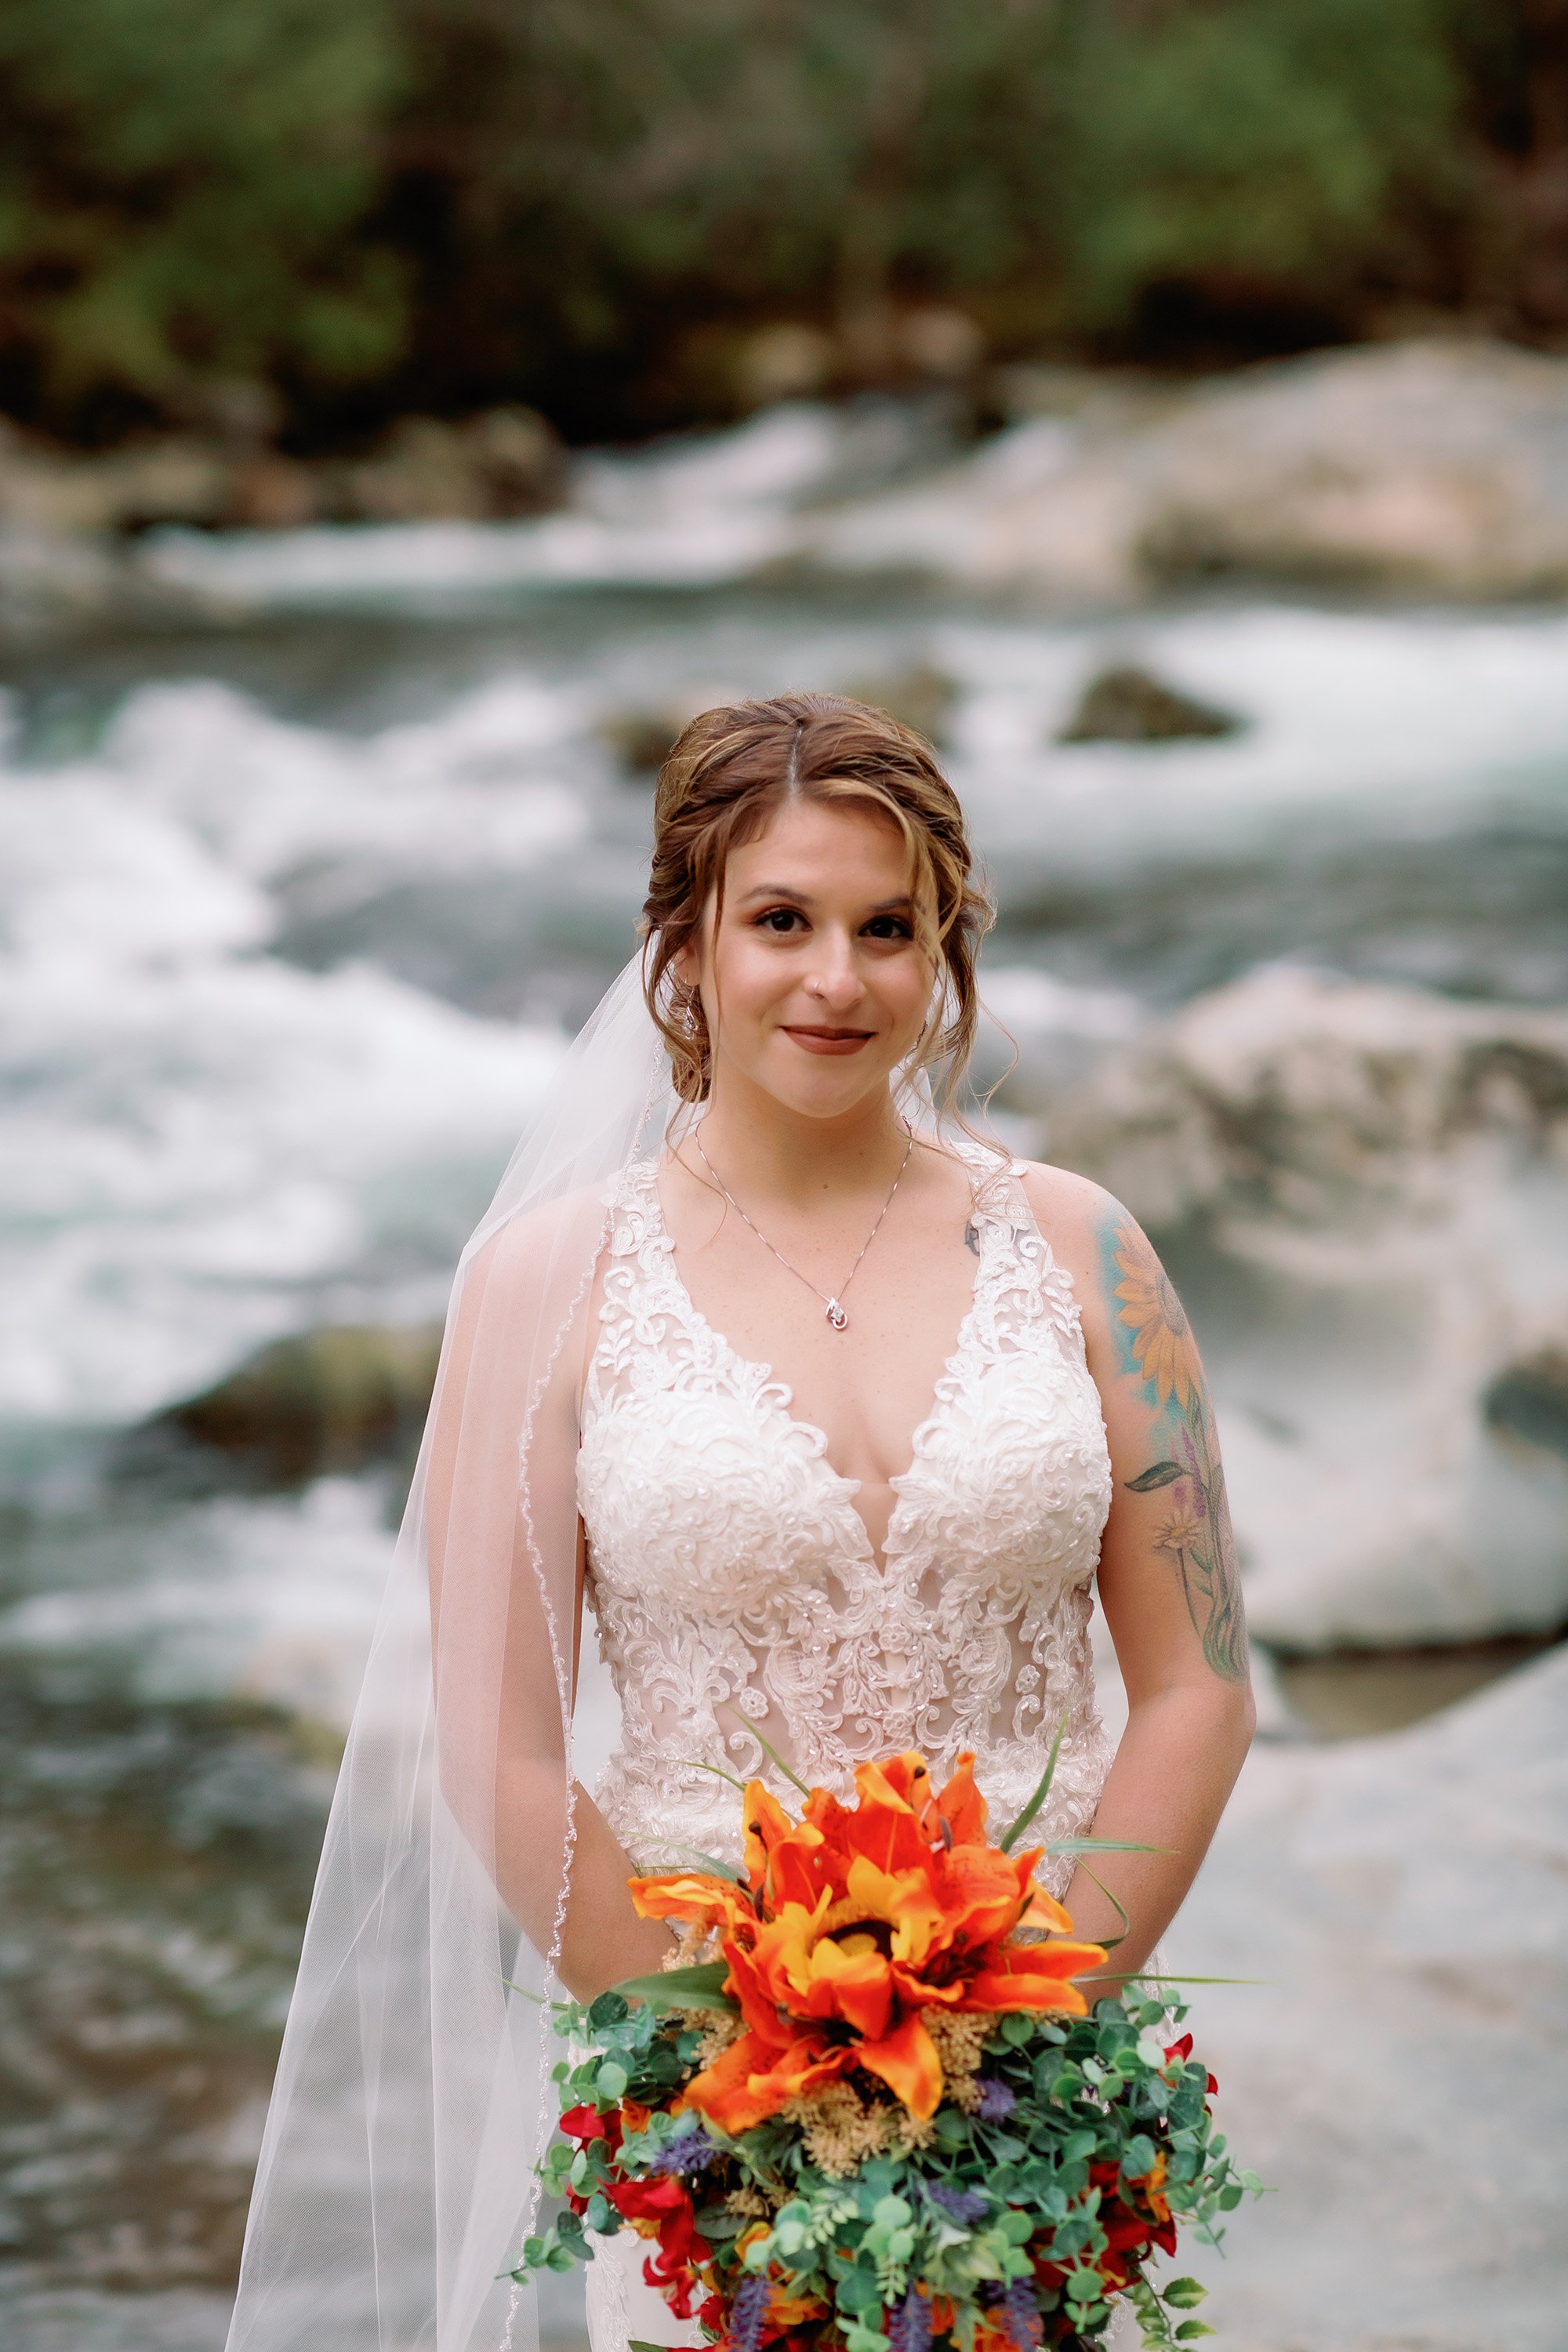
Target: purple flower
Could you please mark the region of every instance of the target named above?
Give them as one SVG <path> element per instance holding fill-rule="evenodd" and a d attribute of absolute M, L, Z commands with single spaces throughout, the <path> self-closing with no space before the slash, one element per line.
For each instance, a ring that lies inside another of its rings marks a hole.
<path fill-rule="evenodd" d="M 721 2152 L 700 2125 L 685 2130 L 668 2142 L 653 2161 L 649 2169 L 661 2174 L 687 2175 L 700 2172 L 716 2158 Z"/>
<path fill-rule="evenodd" d="M 890 2352 L 929 2352 L 932 2336 L 931 2312 L 929 2298 L 911 2286 L 901 2303 L 889 2313 L 888 2324 Z"/>
<path fill-rule="evenodd" d="M 736 2352 L 757 2352 L 771 2295 L 770 2282 L 763 2273 L 750 2273 L 739 2283 L 732 2297 L 730 2318 L 730 2340 Z"/>
<path fill-rule="evenodd" d="M 953 2220 L 963 2224 L 971 2224 L 982 2218 L 987 2209 L 988 2200 L 983 2192 L 971 2189 L 958 2189 L 945 2183 L 927 2182 L 924 2187 L 927 2197 Z"/>
<path fill-rule="evenodd" d="M 1011 2114 L 1016 2103 L 1015 2092 L 1005 2083 L 995 2078 L 982 2078 L 977 2082 L 981 2095 L 976 2112 L 981 2119 L 987 2122 L 1002 2120 Z"/>
<path fill-rule="evenodd" d="M 1043 2336 L 1043 2325 L 1033 2283 L 1026 2279 L 1016 2279 L 1010 2283 L 1002 2298 L 1002 2309 L 1005 2331 L 1016 2352 L 1036 2352 Z"/>

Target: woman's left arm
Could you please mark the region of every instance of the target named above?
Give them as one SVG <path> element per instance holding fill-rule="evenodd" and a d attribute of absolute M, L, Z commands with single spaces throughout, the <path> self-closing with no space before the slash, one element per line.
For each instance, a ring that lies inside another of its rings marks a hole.
<path fill-rule="evenodd" d="M 1066 1899 L 1079 1934 L 1099 1941 L 1121 1933 L 1121 1922 L 1096 1877 L 1120 1899 L 1131 1924 L 1104 1970 L 1082 1982 L 1115 1990 L 1119 1979 L 1144 1966 L 1201 1865 L 1248 1748 L 1255 1723 L 1242 1599 L 1210 1393 L 1186 1316 L 1155 1253 L 1131 1214 L 1102 1189 L 1053 1171 L 1063 1258 L 1075 1273 L 1089 1370 L 1101 1396 L 1114 1488 L 1100 1559 L 1099 1590 L 1128 1694 L 1129 1719 L 1103 1790 L 1091 1834 L 1161 1847 L 1161 1853 L 1095 1854 L 1076 1873 Z"/>

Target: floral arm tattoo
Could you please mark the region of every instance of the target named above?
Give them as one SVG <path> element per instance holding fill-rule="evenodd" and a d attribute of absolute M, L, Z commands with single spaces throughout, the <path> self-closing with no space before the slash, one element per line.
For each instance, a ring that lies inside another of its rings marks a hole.
<path fill-rule="evenodd" d="M 1123 1211 L 1117 1207 L 1101 1227 L 1101 1252 L 1107 1292 L 1117 1303 L 1111 1325 L 1124 1374 L 1140 1381 L 1153 1419 L 1150 1464 L 1123 1485 L 1138 1496 L 1163 1490 L 1170 1510 L 1152 1543 L 1179 1580 L 1187 1612 L 1209 1666 L 1226 1681 L 1245 1681 L 1247 1670 L 1247 1633 L 1229 1514 L 1209 1394 L 1184 1308 L 1152 1248 Z"/>

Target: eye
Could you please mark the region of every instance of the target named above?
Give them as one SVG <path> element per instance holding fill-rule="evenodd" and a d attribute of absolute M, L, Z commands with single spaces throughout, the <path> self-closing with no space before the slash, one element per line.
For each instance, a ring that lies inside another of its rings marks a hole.
<path fill-rule="evenodd" d="M 912 927 L 907 919 L 892 914 L 881 914 L 871 919 L 864 928 L 866 935 L 880 940 L 910 940 L 913 936 Z"/>
<path fill-rule="evenodd" d="M 803 924 L 803 919 L 797 909 L 784 905 L 766 909 L 756 918 L 756 927 L 779 935 L 787 935 L 798 926 Z"/>

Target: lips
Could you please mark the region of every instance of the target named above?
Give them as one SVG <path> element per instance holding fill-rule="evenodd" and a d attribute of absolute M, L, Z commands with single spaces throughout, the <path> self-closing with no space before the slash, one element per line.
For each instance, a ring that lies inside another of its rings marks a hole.
<path fill-rule="evenodd" d="M 807 1052 L 828 1056 L 853 1055 L 869 1042 L 876 1033 L 845 1028 L 785 1024 L 783 1032 Z"/>

